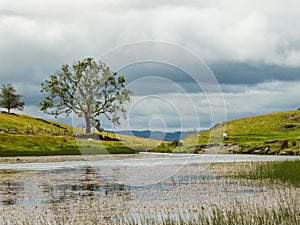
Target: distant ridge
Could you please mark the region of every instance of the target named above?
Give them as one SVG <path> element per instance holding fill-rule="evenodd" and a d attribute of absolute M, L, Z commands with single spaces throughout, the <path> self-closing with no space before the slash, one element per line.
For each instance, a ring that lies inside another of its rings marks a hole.
<path fill-rule="evenodd" d="M 188 135 L 192 133 L 192 131 L 183 131 L 167 132 L 155 131 L 145 130 L 141 131 L 133 130 L 124 130 L 122 131 L 117 131 L 114 133 L 121 134 L 131 136 L 133 136 L 158 140 L 166 141 L 170 142 L 176 140 L 181 140 L 185 139 Z"/>

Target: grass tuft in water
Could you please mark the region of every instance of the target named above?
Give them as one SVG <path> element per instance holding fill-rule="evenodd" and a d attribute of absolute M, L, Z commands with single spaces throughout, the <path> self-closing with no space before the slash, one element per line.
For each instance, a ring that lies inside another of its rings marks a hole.
<path fill-rule="evenodd" d="M 55 225 L 62 224 L 66 225 L 75 224 L 84 224 L 88 225 L 97 224 L 107 224 L 112 225 L 116 224 L 133 225 L 139 224 L 152 225 L 156 224 L 169 225 L 192 225 L 196 224 L 209 225 L 214 225 L 218 224 L 227 225 L 234 225 L 238 224 L 243 225 L 267 225 L 271 224 L 276 225 L 285 224 L 294 225 L 298 225 L 300 220 L 299 207 L 299 202 L 289 198 L 283 198 L 273 207 L 269 207 L 258 205 L 253 205 L 237 202 L 229 209 L 224 209 L 218 206 L 212 206 L 209 211 L 209 215 L 207 212 L 199 212 L 195 214 L 171 214 L 167 213 L 163 215 L 140 215 L 138 218 L 132 215 L 127 215 L 111 217 L 99 217 L 95 214 L 83 215 L 72 215 L 72 212 L 67 213 L 63 216 L 54 217 L 51 219 L 46 219 L 42 216 L 26 216 L 25 214 L 16 220 L 15 216 L 0 215 L 0 220 L 1 224 L 28 224 Z"/>
<path fill-rule="evenodd" d="M 273 184 L 277 184 L 279 182 L 288 185 L 292 185 L 296 187 L 300 187 L 300 160 L 295 160 L 291 161 L 283 161 L 267 162 L 263 162 L 255 163 L 253 166 L 243 167 L 238 170 L 234 172 L 234 176 L 238 178 L 242 178 L 254 180 L 259 180 L 263 182 L 269 181 Z"/>

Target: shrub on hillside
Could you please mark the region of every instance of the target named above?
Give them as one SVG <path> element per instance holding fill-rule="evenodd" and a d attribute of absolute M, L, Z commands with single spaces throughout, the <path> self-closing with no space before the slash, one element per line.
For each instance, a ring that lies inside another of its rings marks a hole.
<path fill-rule="evenodd" d="M 281 140 L 280 143 L 280 149 L 283 149 L 288 148 L 288 140 Z"/>

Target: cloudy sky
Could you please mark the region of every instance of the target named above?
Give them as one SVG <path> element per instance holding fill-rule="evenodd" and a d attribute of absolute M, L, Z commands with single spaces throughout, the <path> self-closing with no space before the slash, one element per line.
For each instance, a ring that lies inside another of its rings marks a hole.
<path fill-rule="evenodd" d="M 132 104 L 128 106 L 128 118 L 119 129 L 151 129 L 155 130 L 204 129 L 226 119 L 231 119 L 277 111 L 296 109 L 300 107 L 300 31 L 299 27 L 300 15 L 300 2 L 295 0 L 239 0 L 193 0 L 189 1 L 169 0 L 140 1 L 136 0 L 80 0 L 76 1 L 62 0 L 45 1 L 35 0 L 0 0 L 0 83 L 12 83 L 25 98 L 25 113 L 46 118 L 52 118 L 39 111 L 38 105 L 43 97 L 40 91 L 40 84 L 64 64 L 71 64 L 86 57 L 101 59 L 113 50 L 145 41 L 156 41 L 181 48 L 183 53 L 174 55 L 172 51 L 162 51 L 166 57 L 175 58 L 180 65 L 172 64 L 168 60 L 159 61 L 160 52 L 149 61 L 120 65 L 118 71 L 126 77 L 128 86 L 133 90 Z M 198 56 L 203 65 L 194 65 L 193 71 L 198 71 L 199 76 L 208 73 L 216 79 L 212 80 L 215 89 L 206 88 L 212 83 L 195 80 L 184 68 L 191 68 L 191 64 L 184 55 L 187 51 Z M 58 118 L 62 122 L 72 123 L 70 119 Z M 140 54 L 148 52 L 145 48 Z M 109 127 L 107 120 L 103 125 Z M 133 49 L 132 54 L 137 53 Z"/>

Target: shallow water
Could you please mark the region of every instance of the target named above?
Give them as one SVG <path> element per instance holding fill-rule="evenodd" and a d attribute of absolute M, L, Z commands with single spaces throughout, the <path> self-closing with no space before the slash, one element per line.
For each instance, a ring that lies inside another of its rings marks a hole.
<path fill-rule="evenodd" d="M 216 170 L 210 168 L 210 163 L 221 162 L 233 163 L 237 162 L 287 160 L 299 159 L 299 157 L 276 156 L 238 155 L 198 155 L 176 154 L 143 154 L 130 157 L 126 156 L 103 156 L 103 159 L 40 163 L 24 163 L 0 164 L 0 210 L 10 213 L 19 208 L 50 214 L 77 210 L 96 213 L 100 213 L 103 217 L 118 214 L 132 214 L 166 212 L 190 210 L 208 207 L 213 204 L 228 206 L 233 198 L 255 204 L 268 200 L 272 204 L 274 192 L 265 187 L 238 180 L 234 180 L 221 176 L 219 172 L 227 169 L 226 163 L 218 165 Z"/>
<path fill-rule="evenodd" d="M 284 156 L 269 156 L 247 155 L 235 155 L 208 154 L 201 155 L 197 154 L 145 154 L 134 155 L 131 157 L 119 155 L 118 156 L 110 155 L 105 155 L 102 159 L 94 160 L 87 158 L 84 160 L 56 162 L 20 163 L 0 164 L 0 170 L 12 170 L 35 171 L 51 171 L 61 175 L 66 175 L 74 173 L 83 173 L 87 168 L 91 168 L 95 173 L 106 179 L 126 185 L 143 186 L 163 181 L 175 175 L 187 167 L 193 166 L 193 169 L 197 176 L 201 174 L 207 169 L 211 163 L 238 162 L 253 162 L 262 161 L 289 160 L 300 159 L 300 157 Z"/>
<path fill-rule="evenodd" d="M 219 154 L 170 154 L 148 153 L 141 153 L 138 158 L 134 157 L 130 158 L 124 156 L 124 158 L 120 155 L 116 157 L 113 155 L 106 155 L 100 160 L 90 160 L 90 158 L 83 161 L 76 160 L 76 161 L 55 162 L 27 163 L 13 163 L 7 164 L 0 163 L 0 169 L 14 169 L 37 170 L 47 170 L 51 169 L 72 168 L 78 168 L 89 165 L 93 167 L 114 167 L 118 166 L 133 167 L 140 167 L 165 166 L 175 166 L 173 165 L 182 166 L 193 163 L 200 164 L 204 164 L 218 162 L 249 162 L 266 161 L 287 160 L 291 160 L 300 159 L 300 156 L 285 156 L 263 155 Z"/>

